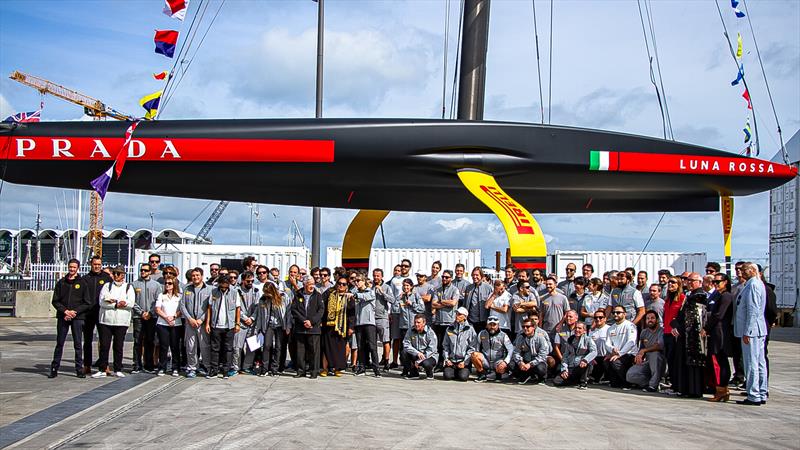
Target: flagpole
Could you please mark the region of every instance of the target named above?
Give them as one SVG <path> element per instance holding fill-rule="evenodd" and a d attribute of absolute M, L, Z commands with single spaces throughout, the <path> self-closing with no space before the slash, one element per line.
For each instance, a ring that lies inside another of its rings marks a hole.
<path fill-rule="evenodd" d="M 315 118 L 322 118 L 323 80 L 323 59 L 324 37 L 324 0 L 316 0 L 318 4 L 317 55 L 316 66 L 316 99 Z M 320 267 L 320 237 L 321 207 L 313 207 L 312 212 L 312 250 L 311 267 Z"/>

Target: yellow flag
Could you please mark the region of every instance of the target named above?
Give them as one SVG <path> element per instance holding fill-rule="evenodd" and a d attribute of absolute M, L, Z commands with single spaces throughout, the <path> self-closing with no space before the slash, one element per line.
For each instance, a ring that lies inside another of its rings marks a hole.
<path fill-rule="evenodd" d="M 737 60 L 742 58 L 743 50 L 743 46 L 742 37 L 740 33 L 737 33 L 737 47 L 736 56 Z"/>

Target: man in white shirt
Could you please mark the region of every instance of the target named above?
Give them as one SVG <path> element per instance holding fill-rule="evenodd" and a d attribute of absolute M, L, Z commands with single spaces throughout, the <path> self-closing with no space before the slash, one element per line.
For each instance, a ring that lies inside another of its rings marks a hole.
<path fill-rule="evenodd" d="M 606 374 L 610 382 L 611 387 L 629 388 L 626 376 L 628 369 L 633 365 L 635 357 L 638 351 L 636 326 L 626 318 L 626 310 L 622 305 L 617 305 L 612 308 L 615 323 L 610 326 L 608 330 L 607 339 L 605 343 L 606 353 L 604 359 Z"/>

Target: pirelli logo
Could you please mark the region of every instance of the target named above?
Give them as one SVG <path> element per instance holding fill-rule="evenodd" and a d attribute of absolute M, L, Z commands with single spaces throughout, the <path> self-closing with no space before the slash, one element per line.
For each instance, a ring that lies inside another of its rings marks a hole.
<path fill-rule="evenodd" d="M 530 222 L 527 218 L 524 210 L 515 202 L 494 186 L 479 185 L 480 187 L 488 196 L 505 210 L 516 229 L 518 234 L 527 234 L 531 235 L 535 234 Z"/>

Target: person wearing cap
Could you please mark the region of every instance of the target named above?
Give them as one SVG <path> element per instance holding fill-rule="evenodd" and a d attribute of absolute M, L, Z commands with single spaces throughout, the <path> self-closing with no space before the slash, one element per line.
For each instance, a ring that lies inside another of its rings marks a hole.
<path fill-rule="evenodd" d="M 490 312 L 485 307 L 486 302 L 493 292 L 492 286 L 483 280 L 483 272 L 480 267 L 476 267 L 471 271 L 472 284 L 466 287 L 460 306 L 464 306 L 469 311 L 468 320 L 478 333 L 486 328 L 486 322 Z"/>
<path fill-rule="evenodd" d="M 122 363 L 123 359 L 124 341 L 131 318 L 131 314 L 135 299 L 134 291 L 130 284 L 125 282 L 125 267 L 117 264 L 112 270 L 113 282 L 107 284 L 101 289 L 99 301 L 100 311 L 99 317 L 100 345 L 98 372 L 92 375 L 93 378 L 102 378 L 112 373 L 108 367 L 109 351 L 113 341 L 113 376 L 124 377 Z"/>
<path fill-rule="evenodd" d="M 212 291 L 207 306 L 205 324 L 206 333 L 210 335 L 211 345 L 210 364 L 206 378 L 213 378 L 220 374 L 224 380 L 237 373 L 231 370 L 234 336 L 240 329 L 241 308 L 242 304 L 237 292 L 230 288 L 230 279 L 228 275 L 220 275 L 217 280 L 217 285 Z"/>
<path fill-rule="evenodd" d="M 591 364 L 597 356 L 597 348 L 595 343 L 586 333 L 586 324 L 583 322 L 577 322 L 575 327 L 574 334 L 561 344 L 562 354 L 560 372 L 553 380 L 554 386 L 564 386 L 572 384 L 579 383 L 579 389 L 583 390 L 587 388 L 588 377 L 591 371 Z"/>
<path fill-rule="evenodd" d="M 443 366 L 444 354 L 443 350 L 445 334 L 450 326 L 455 322 L 456 316 L 455 310 L 458 306 L 460 295 L 457 289 L 452 283 L 453 274 L 451 270 L 447 269 L 442 273 L 440 286 L 433 290 L 432 295 L 431 307 L 433 312 L 433 329 L 436 334 L 439 345 L 438 350 L 440 354 L 440 358 L 437 364 L 437 369 L 441 370 Z"/>
<path fill-rule="evenodd" d="M 476 350 L 472 354 L 471 361 L 476 370 L 478 376 L 475 382 L 492 381 L 498 380 L 498 374 L 501 379 L 507 377 L 512 359 L 514 348 L 511 340 L 504 332 L 500 330 L 498 317 L 492 317 L 487 320 L 486 329 L 482 330 L 477 336 Z"/>
<path fill-rule="evenodd" d="M 444 380 L 449 380 L 468 381 L 470 372 L 469 366 L 476 344 L 476 340 L 477 336 L 473 328 L 467 321 L 468 312 L 466 308 L 460 306 L 456 311 L 455 318 L 455 322 L 448 326 L 444 335 L 443 354 L 442 358 L 444 362 L 443 374 Z M 442 275 L 444 284 L 446 274 Z"/>
<path fill-rule="evenodd" d="M 414 292 L 418 294 L 422 301 L 425 309 L 426 322 L 431 324 L 432 318 L 432 307 L 431 303 L 432 295 L 432 290 L 430 285 L 427 281 L 427 274 L 422 271 L 417 271 L 416 274 L 417 283 L 414 287 Z"/>
<path fill-rule="evenodd" d="M 514 343 L 514 350 L 512 358 L 515 364 L 514 372 L 519 384 L 525 384 L 532 381 L 537 384 L 545 379 L 547 372 L 547 364 L 546 359 L 551 350 L 551 346 L 548 334 L 538 326 L 539 318 L 538 312 L 533 312 L 528 319 L 523 320 L 523 333 L 517 337 Z"/>
<path fill-rule="evenodd" d="M 437 346 L 438 346 L 436 335 L 426 324 L 426 319 L 424 314 L 417 314 L 414 319 L 414 326 L 406 334 L 403 343 L 403 378 L 419 377 L 421 379 L 428 379 L 433 380 L 433 375 L 434 367 L 438 358 Z M 425 371 L 425 376 L 419 373 L 420 367 Z"/>

